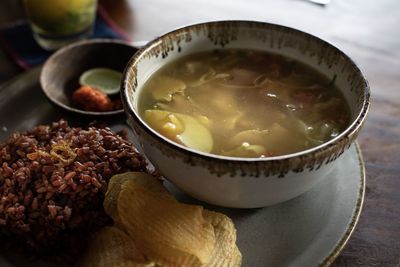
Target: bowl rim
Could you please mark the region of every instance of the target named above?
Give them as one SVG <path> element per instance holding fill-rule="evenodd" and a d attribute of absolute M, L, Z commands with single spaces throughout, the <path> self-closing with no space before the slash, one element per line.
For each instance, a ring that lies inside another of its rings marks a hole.
<path fill-rule="evenodd" d="M 54 104 L 59 107 L 69 112 L 82 115 L 91 116 L 95 116 L 99 117 L 104 116 L 110 116 L 114 115 L 123 114 L 124 110 L 123 108 L 116 110 L 102 112 L 98 111 L 87 111 L 67 105 L 63 103 L 52 97 L 48 90 L 48 86 L 46 80 L 47 73 L 50 69 L 50 63 L 57 61 L 57 58 L 62 55 L 73 49 L 76 49 L 80 47 L 89 46 L 95 44 L 120 45 L 133 48 L 138 52 L 139 48 L 131 43 L 123 40 L 116 39 L 98 38 L 94 39 L 88 39 L 75 42 L 62 47 L 52 54 L 45 62 L 42 66 L 39 79 L 41 89 L 49 100 Z M 121 82 L 122 85 L 122 79 Z M 122 99 L 122 93 L 121 96 Z"/>
<path fill-rule="evenodd" d="M 301 157 L 327 152 L 330 148 L 334 147 L 343 142 L 348 146 L 353 142 L 355 138 L 349 138 L 351 135 L 355 137 L 362 126 L 365 120 L 370 107 L 370 89 L 369 84 L 363 73 L 357 64 L 350 57 L 337 47 L 331 43 L 319 37 L 301 30 L 278 24 L 266 22 L 247 20 L 218 20 L 186 25 L 172 30 L 157 37 L 140 48 L 132 57 L 127 64 L 123 74 L 123 79 L 121 85 L 122 101 L 125 112 L 128 118 L 132 118 L 139 126 L 142 129 L 152 137 L 172 149 L 190 156 L 204 159 L 205 160 L 215 160 L 225 162 L 247 163 L 256 162 L 272 162 L 284 160 L 294 160 Z M 137 110 L 130 108 L 130 103 L 128 91 L 129 83 L 130 71 L 153 47 L 157 46 L 166 38 L 171 35 L 189 32 L 195 28 L 210 25 L 223 25 L 225 24 L 233 24 L 241 26 L 271 27 L 280 30 L 291 31 L 309 38 L 328 46 L 339 54 L 348 62 L 352 65 L 358 76 L 362 78 L 363 84 L 363 98 L 362 105 L 355 118 L 347 127 L 347 128 L 334 138 L 322 144 L 308 149 L 293 153 L 276 156 L 254 158 L 225 156 L 221 155 L 203 152 L 181 145 L 165 137 L 150 127 L 140 116 Z"/>

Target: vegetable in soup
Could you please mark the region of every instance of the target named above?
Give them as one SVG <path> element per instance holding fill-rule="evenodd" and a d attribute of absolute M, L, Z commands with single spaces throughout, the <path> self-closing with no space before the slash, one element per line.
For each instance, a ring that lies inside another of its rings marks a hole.
<path fill-rule="evenodd" d="M 139 112 L 142 118 L 155 130 L 166 137 L 180 144 L 199 151 L 233 157 L 268 157 L 294 153 L 317 146 L 335 137 L 348 126 L 350 119 L 349 108 L 342 94 L 334 85 L 334 81 L 329 80 L 315 70 L 295 60 L 274 54 L 250 50 L 216 50 L 187 56 L 165 65 L 151 76 L 146 82 L 139 98 Z"/>

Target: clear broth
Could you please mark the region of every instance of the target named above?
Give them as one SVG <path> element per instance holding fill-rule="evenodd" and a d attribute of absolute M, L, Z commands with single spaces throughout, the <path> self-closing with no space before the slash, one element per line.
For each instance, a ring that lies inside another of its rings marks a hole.
<path fill-rule="evenodd" d="M 187 56 L 165 65 L 151 76 L 146 82 L 139 98 L 139 112 L 142 118 L 154 129 L 171 140 L 191 148 L 208 153 L 236 157 L 267 157 L 295 153 L 321 144 L 335 137 L 348 126 L 350 119 L 349 107 L 340 91 L 335 87 L 334 82 L 328 79 L 312 68 L 295 60 L 274 54 L 251 50 L 215 50 Z"/>

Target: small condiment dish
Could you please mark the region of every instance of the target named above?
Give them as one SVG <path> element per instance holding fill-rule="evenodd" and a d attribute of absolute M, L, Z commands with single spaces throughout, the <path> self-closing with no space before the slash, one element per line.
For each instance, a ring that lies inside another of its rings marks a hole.
<path fill-rule="evenodd" d="M 45 63 L 40 75 L 40 83 L 44 93 L 53 104 L 67 111 L 78 115 L 101 116 L 106 116 L 119 114 L 123 114 L 123 109 L 101 112 L 99 111 L 88 111 L 78 108 L 72 101 L 72 97 L 73 91 L 79 88 L 79 77 L 86 71 L 95 68 L 108 68 L 122 73 L 128 61 L 135 53 L 138 49 L 128 43 L 122 41 L 109 39 L 95 39 L 91 40 L 85 40 L 71 44 L 60 49 L 51 56 Z"/>
<path fill-rule="evenodd" d="M 137 52 L 129 62 L 124 74 L 122 89 L 123 104 L 130 124 L 134 131 L 143 151 L 159 172 L 187 194 L 209 203 L 222 206 L 240 208 L 256 208 L 280 203 L 300 195 L 309 190 L 326 177 L 336 167 L 337 161 L 355 140 L 365 120 L 369 107 L 370 90 L 367 81 L 358 67 L 346 54 L 332 45 L 314 36 L 292 28 L 262 22 L 242 21 L 220 21 L 198 24 L 175 30 L 155 39 Z M 329 141 L 307 150 L 291 154 L 261 158 L 243 158 L 222 156 L 197 151 L 171 141 L 154 130 L 140 117 L 138 107 L 143 86 L 150 76 L 162 66 L 182 57 L 195 53 L 217 49 L 248 49 L 259 50 L 278 54 L 295 59 L 317 70 L 335 83 L 349 105 L 351 121 L 345 130 Z"/>

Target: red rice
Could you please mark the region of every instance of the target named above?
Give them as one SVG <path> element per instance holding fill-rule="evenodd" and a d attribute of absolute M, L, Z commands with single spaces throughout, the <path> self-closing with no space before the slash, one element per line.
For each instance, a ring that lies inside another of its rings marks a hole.
<path fill-rule="evenodd" d="M 9 137 L 0 147 L 0 237 L 11 238 L 27 244 L 36 250 L 53 246 L 65 241 L 72 232 L 85 232 L 106 224 L 109 220 L 103 209 L 102 203 L 109 179 L 112 175 L 128 171 L 145 171 L 146 164 L 144 159 L 131 144 L 107 128 L 100 128 L 91 127 L 87 129 L 77 128 L 71 128 L 66 121 L 61 120 L 50 125 L 41 125 L 26 133 L 16 133 Z M 77 156 L 72 163 L 62 166 L 58 160 L 42 152 L 39 156 L 33 152 L 39 151 L 50 153 L 53 144 L 66 143 Z"/>

